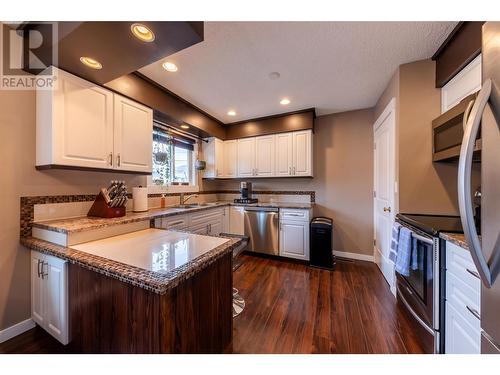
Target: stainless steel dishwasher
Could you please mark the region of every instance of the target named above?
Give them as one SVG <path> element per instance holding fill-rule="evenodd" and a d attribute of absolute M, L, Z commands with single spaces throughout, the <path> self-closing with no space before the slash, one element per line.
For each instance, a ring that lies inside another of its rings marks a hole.
<path fill-rule="evenodd" d="M 279 255 L 279 212 L 278 208 L 266 207 L 245 207 L 244 218 L 244 234 L 249 237 L 249 245 L 247 249 L 249 251 L 274 255 Z"/>

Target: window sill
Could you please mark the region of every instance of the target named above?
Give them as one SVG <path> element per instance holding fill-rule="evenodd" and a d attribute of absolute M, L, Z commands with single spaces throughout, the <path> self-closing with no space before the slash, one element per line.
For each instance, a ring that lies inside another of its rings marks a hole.
<path fill-rule="evenodd" d="M 192 193 L 199 192 L 199 189 L 200 190 L 198 185 L 191 185 L 187 186 L 185 185 L 173 185 L 167 186 L 153 185 L 149 185 L 148 188 L 148 193 L 151 194 L 175 193 Z"/>

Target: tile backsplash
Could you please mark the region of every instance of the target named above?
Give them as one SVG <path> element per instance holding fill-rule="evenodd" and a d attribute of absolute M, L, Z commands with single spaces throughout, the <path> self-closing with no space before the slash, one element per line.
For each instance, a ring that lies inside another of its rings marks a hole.
<path fill-rule="evenodd" d="M 86 216 L 95 198 L 95 195 L 66 195 L 62 196 L 51 196 L 21 197 L 20 204 L 21 211 L 20 230 L 21 236 L 27 236 L 31 235 L 31 222 L 36 221 L 43 221 L 77 217 Z M 315 191 L 255 191 L 253 196 L 263 202 L 313 203 L 315 200 Z M 189 203 L 198 203 L 220 201 L 232 201 L 240 196 L 239 191 L 229 190 L 224 190 L 220 191 L 208 191 L 196 193 L 197 196 L 190 199 Z M 161 194 L 150 194 L 148 200 L 149 208 L 156 208 L 160 207 Z M 179 198 L 180 194 L 166 194 L 166 206 L 170 206 L 179 204 Z M 129 199 L 127 206 L 127 211 L 132 211 L 133 207 L 133 199 Z"/>

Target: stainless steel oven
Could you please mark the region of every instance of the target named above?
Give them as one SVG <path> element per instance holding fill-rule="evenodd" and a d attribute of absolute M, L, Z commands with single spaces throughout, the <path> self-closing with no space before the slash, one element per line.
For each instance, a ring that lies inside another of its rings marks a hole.
<path fill-rule="evenodd" d="M 397 296 L 398 302 L 413 320 L 416 333 L 425 349 L 429 353 L 439 353 L 441 349 L 440 338 L 440 303 L 439 238 L 428 234 L 401 220 L 397 220 L 404 226 L 408 228 L 412 231 L 412 254 L 410 270 L 408 276 L 404 276 L 398 273 L 396 274 L 397 282 Z"/>

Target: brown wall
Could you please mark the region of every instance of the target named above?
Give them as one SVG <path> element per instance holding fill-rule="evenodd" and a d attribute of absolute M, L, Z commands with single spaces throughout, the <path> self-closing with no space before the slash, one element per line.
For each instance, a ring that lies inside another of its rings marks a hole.
<path fill-rule="evenodd" d="M 367 109 L 318 117 L 315 121 L 315 132 L 313 137 L 314 161 L 314 179 L 303 178 L 277 179 L 253 179 L 255 190 L 314 190 L 316 194 L 316 205 L 313 212 L 317 216 L 328 216 L 334 220 L 334 241 L 333 246 L 335 250 L 369 255 L 373 254 L 373 218 L 372 201 L 373 179 L 373 153 L 372 149 L 373 139 L 372 127 L 373 123 L 373 110 Z M 205 188 L 210 189 L 238 189 L 239 181 L 205 181 Z"/>
<path fill-rule="evenodd" d="M 30 271 L 29 252 L 19 245 L 20 196 L 71 194 L 92 194 L 97 192 L 99 188 L 108 184 L 110 179 L 123 179 L 130 186 L 144 185 L 147 177 L 105 173 L 55 170 L 39 172 L 35 170 L 35 96 L 33 91 L 0 91 L 0 160 L 2 160 L 0 199 L 2 203 L 2 213 L 0 217 L 0 283 L 0 330 L 26 319 L 30 318 Z"/>
<path fill-rule="evenodd" d="M 379 99 L 374 110 L 374 121 L 379 117 L 392 97 L 396 98 L 396 178 L 399 183 L 399 208 L 399 212 L 458 215 L 457 184 L 457 163 L 432 163 L 432 137 L 431 124 L 433 119 L 440 115 L 440 90 L 435 87 L 435 63 L 429 59 L 401 65 L 397 70 Z M 475 166 L 473 173 L 473 187 L 479 186 L 479 166 Z"/>

